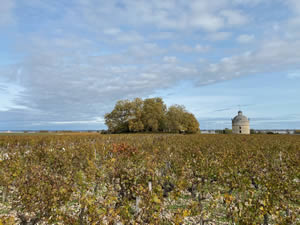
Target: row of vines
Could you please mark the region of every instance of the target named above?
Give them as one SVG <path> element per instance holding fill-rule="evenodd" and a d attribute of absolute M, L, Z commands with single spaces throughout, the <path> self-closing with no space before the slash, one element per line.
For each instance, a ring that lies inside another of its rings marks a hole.
<path fill-rule="evenodd" d="M 203 224 L 300 224 L 300 204 L 299 186 L 300 176 L 300 136 L 258 135 L 249 136 L 231 135 L 207 135 L 134 134 L 130 135 L 87 135 L 35 136 L 0 136 L 0 224 L 20 224 L 24 225 L 45 224 L 68 224 L 72 225 L 99 224 Z"/>

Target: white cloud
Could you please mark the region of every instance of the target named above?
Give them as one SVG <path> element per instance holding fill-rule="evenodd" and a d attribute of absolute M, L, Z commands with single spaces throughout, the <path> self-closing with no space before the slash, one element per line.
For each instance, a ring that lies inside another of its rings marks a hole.
<path fill-rule="evenodd" d="M 290 79 L 296 79 L 300 78 L 300 72 L 296 73 L 295 71 L 294 73 L 290 73 L 286 76 Z"/>
<path fill-rule="evenodd" d="M 24 106 L 16 104 L 16 102 L 18 98 L 18 96 L 22 90 L 22 88 L 14 84 L 11 84 L 6 82 L 3 84 L 2 85 L 0 81 L 0 100 L 1 98 L 0 105 L 0 111 L 7 111 L 15 109 L 27 109 Z"/>
<path fill-rule="evenodd" d="M 213 33 L 209 34 L 207 38 L 210 40 L 215 41 L 220 41 L 229 39 L 232 35 L 232 33 L 230 32 L 215 32 L 217 33 Z"/>
<path fill-rule="evenodd" d="M 299 70 L 300 66 L 298 62 L 300 61 L 300 41 L 291 42 L 287 41 L 276 40 L 272 41 L 266 41 L 261 44 L 258 50 L 251 52 L 246 52 L 242 54 L 229 57 L 224 57 L 220 62 L 209 65 L 207 71 L 207 77 L 210 77 L 210 79 L 230 79 L 241 76 L 246 75 L 262 73 L 271 72 L 281 72 L 285 71 L 289 69 Z M 202 84 L 202 81 L 199 83 Z"/>
<path fill-rule="evenodd" d="M 228 0 L 193 0 L 189 1 L 175 0 L 166 0 L 162 1 L 152 0 L 140 0 L 122 1 L 122 3 L 116 0 L 108 1 L 97 4 L 98 2 L 94 0 L 87 0 L 85 1 L 77 0 L 77 8 L 67 14 L 69 21 L 78 21 L 75 25 L 86 24 L 93 25 L 94 29 L 98 30 L 102 27 L 106 27 L 109 24 L 119 27 L 125 24 L 136 27 L 151 26 L 162 29 L 183 30 L 190 30 L 201 29 L 205 31 L 217 31 L 225 27 L 236 25 L 244 25 L 248 20 L 246 14 L 239 10 L 237 5 Z M 111 17 L 112 14 L 118 16 L 114 18 Z M 78 15 L 80 15 L 80 22 L 78 19 Z"/>
<path fill-rule="evenodd" d="M 239 11 L 233 10 L 223 10 L 222 12 L 221 10 L 221 15 L 225 17 L 228 25 L 236 26 L 237 25 L 243 25 L 247 23 L 248 22 L 248 18 Z"/>
<path fill-rule="evenodd" d="M 174 56 L 165 56 L 163 59 L 164 62 L 171 64 L 173 64 L 177 62 L 177 58 Z"/>
<path fill-rule="evenodd" d="M 183 44 L 179 45 L 181 44 L 175 44 L 171 47 L 174 48 L 176 52 L 177 51 L 183 53 L 204 53 L 209 51 L 210 50 L 210 46 L 206 45 L 197 44 L 193 46 Z"/>
<path fill-rule="evenodd" d="M 21 85 L 23 89 L 10 100 L 10 104 L 26 107 L 34 111 L 28 114 L 18 108 L 10 108 L 11 114 L 5 117 L 33 120 L 50 120 L 55 124 L 93 123 L 91 119 L 110 110 L 116 100 L 138 96 L 145 97 L 161 89 L 165 89 L 187 79 L 203 86 L 245 75 L 281 71 L 298 71 L 300 64 L 299 19 L 296 13 L 280 22 L 271 20 L 264 24 L 253 24 L 252 18 L 260 15 L 255 12 L 243 10 L 248 6 L 257 6 L 266 2 L 261 0 L 189 0 L 142 0 L 106 1 L 88 0 L 76 0 L 64 4 L 59 1 L 33 0 L 21 0 L 25 6 L 29 5 L 38 12 L 42 8 L 41 18 L 48 17 L 46 22 L 42 20 L 32 26 L 33 32 L 14 34 L 5 38 L 20 37 L 14 44 L 17 54 L 21 53 L 25 57 L 20 58 L 5 71 L 1 69 L 0 76 L 4 81 Z M 253 34 L 259 29 L 266 28 L 266 33 L 261 34 L 263 41 L 254 41 L 249 52 L 241 53 L 240 45 L 228 40 L 234 35 L 240 43 L 248 43 L 256 38 Z M 0 21 L 13 22 L 13 1 L 9 0 L 0 5 Z M 24 25 L 32 23 L 32 18 L 26 19 L 26 12 L 19 19 Z M 272 29 L 272 24 L 276 24 L 280 30 L 280 34 Z M 244 34 L 244 24 L 250 23 L 246 30 L 251 34 Z M 290 4 L 296 7 L 299 2 L 290 0 Z M 201 52 L 201 59 L 197 60 Z M 7 105 L 2 108 L 8 109 Z"/>
<path fill-rule="evenodd" d="M 104 124 L 104 118 L 97 117 L 93 120 L 88 120 L 82 121 L 78 120 L 74 121 L 53 121 L 47 123 L 49 124 L 61 125 L 78 124 Z"/>
<path fill-rule="evenodd" d="M 280 27 L 277 23 L 272 26 L 272 27 L 275 32 L 279 31 L 280 29 Z"/>
<path fill-rule="evenodd" d="M 0 6 L 0 26 L 8 25 L 14 22 L 15 22 L 14 14 L 13 12 L 15 5 L 15 1 L 13 0 L 3 0 L 5 1 L 1 1 Z"/>
<path fill-rule="evenodd" d="M 175 38 L 178 34 L 174 32 L 157 32 L 152 34 L 148 37 L 151 39 L 156 40 L 171 40 Z"/>
<path fill-rule="evenodd" d="M 150 95 L 155 90 L 169 88 L 180 80 L 189 79 L 197 81 L 200 85 L 205 85 L 239 76 L 272 71 L 284 71 L 288 69 L 298 69 L 300 58 L 300 42 L 291 42 L 278 40 L 263 42 L 258 50 L 241 54 L 226 57 L 214 64 L 203 62 L 200 67 L 191 63 L 183 63 L 178 57 L 165 55 L 169 52 L 154 43 L 143 43 L 130 46 L 124 51 L 101 55 L 91 56 L 97 43 L 88 42 L 84 39 L 73 38 L 57 41 L 57 39 L 49 40 L 36 38 L 32 40 L 30 53 L 25 61 L 20 65 L 23 67 L 20 82 L 24 89 L 19 95 L 18 102 L 25 107 L 34 109 L 42 114 L 50 113 L 53 117 L 57 116 L 64 121 L 89 121 L 86 116 L 92 117 L 98 115 L 103 115 L 116 99 Z M 196 51 L 197 45 L 192 48 Z"/>
<path fill-rule="evenodd" d="M 237 37 L 237 41 L 240 43 L 249 43 L 253 41 L 254 41 L 255 37 L 254 35 L 242 34 L 244 35 L 241 35 Z"/>
<path fill-rule="evenodd" d="M 140 34 L 138 32 L 132 31 L 134 32 L 127 32 L 119 33 L 114 40 L 118 42 L 125 43 L 132 42 L 130 43 L 135 43 L 144 41 L 144 37 Z"/>
<path fill-rule="evenodd" d="M 300 28 L 299 30 L 300 24 L 300 16 L 298 16 L 296 17 L 290 18 L 285 25 L 285 29 L 283 33 L 286 37 L 286 38 L 291 39 L 292 42 L 293 38 L 295 40 L 299 40 L 300 36 Z"/>
<path fill-rule="evenodd" d="M 104 34 L 111 35 L 117 35 L 121 33 L 122 31 L 118 28 L 107 28 L 109 29 L 105 29 L 103 32 Z"/>
<path fill-rule="evenodd" d="M 137 61 L 132 61 L 132 63 L 137 62 L 142 59 L 150 58 L 155 56 L 159 56 L 165 53 L 166 51 L 166 50 L 160 47 L 155 43 L 143 43 L 139 44 L 135 44 L 134 46 L 130 46 L 126 52 L 124 54 L 124 59 L 127 55 L 129 58 L 132 57 Z"/>
<path fill-rule="evenodd" d="M 210 47 L 208 46 L 202 46 L 204 45 L 197 44 L 195 47 L 195 51 L 198 52 L 206 52 L 210 50 Z"/>
<path fill-rule="evenodd" d="M 253 6 L 261 3 L 268 2 L 270 1 L 268 0 L 233 0 L 234 3 L 242 5 Z"/>
<path fill-rule="evenodd" d="M 195 28 L 201 28 L 210 31 L 216 31 L 220 29 L 224 26 L 224 20 L 220 17 L 216 16 L 212 14 L 198 14 L 191 18 L 191 20 L 190 25 Z M 188 25 L 187 23 L 186 25 Z"/>
<path fill-rule="evenodd" d="M 86 116 L 92 117 L 98 115 L 103 115 L 108 111 L 107 107 L 111 107 L 114 101 L 121 98 L 127 98 L 139 96 L 146 96 L 157 89 L 169 87 L 180 79 L 196 75 L 197 69 L 192 65 L 185 65 L 178 60 L 173 56 L 164 56 L 165 50 L 154 43 L 143 43 L 130 46 L 125 50 L 114 53 L 92 56 L 98 43 L 88 42 L 84 39 L 79 38 L 53 39 L 36 38 L 27 43 L 28 54 L 25 61 L 19 64 L 22 68 L 20 83 L 23 88 L 22 92 L 18 94 L 17 102 L 23 106 L 35 110 L 37 114 L 46 115 L 51 115 L 52 119 L 59 118 L 63 121 L 89 121 Z M 41 116 L 36 117 L 42 120 Z M 164 61 L 160 60 L 164 57 Z"/>
<path fill-rule="evenodd" d="M 295 13 L 300 14 L 300 1 L 298 0 L 287 0 L 287 4 L 288 3 L 290 7 Z"/>

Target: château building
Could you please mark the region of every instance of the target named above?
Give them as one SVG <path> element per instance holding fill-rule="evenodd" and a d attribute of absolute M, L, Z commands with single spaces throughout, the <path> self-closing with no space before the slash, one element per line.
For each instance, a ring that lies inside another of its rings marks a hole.
<path fill-rule="evenodd" d="M 232 133 L 235 134 L 250 134 L 250 130 L 249 119 L 245 116 L 243 115 L 242 111 L 239 111 L 237 116 L 235 116 L 232 120 Z"/>

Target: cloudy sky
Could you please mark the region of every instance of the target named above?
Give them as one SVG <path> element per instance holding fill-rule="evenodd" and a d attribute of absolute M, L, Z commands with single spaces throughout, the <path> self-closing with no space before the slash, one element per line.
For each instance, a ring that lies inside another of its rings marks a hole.
<path fill-rule="evenodd" d="M 167 105 L 182 104 L 199 119 L 201 129 L 217 129 L 231 126 L 231 120 L 240 108 L 251 119 L 252 128 L 300 128 L 300 0 L 294 0 L 54 0 L 0 0 L 0 130 L 33 129 L 104 129 L 103 114 L 111 111 L 117 100 L 124 99 L 155 97 L 162 97 Z"/>

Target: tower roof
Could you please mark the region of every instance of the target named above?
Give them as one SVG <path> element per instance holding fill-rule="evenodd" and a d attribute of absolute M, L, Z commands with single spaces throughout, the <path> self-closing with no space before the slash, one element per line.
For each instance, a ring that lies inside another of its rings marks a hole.
<path fill-rule="evenodd" d="M 238 111 L 238 115 L 236 116 L 232 119 L 232 123 L 235 124 L 248 123 L 249 121 L 247 117 L 243 115 L 242 111 Z"/>

